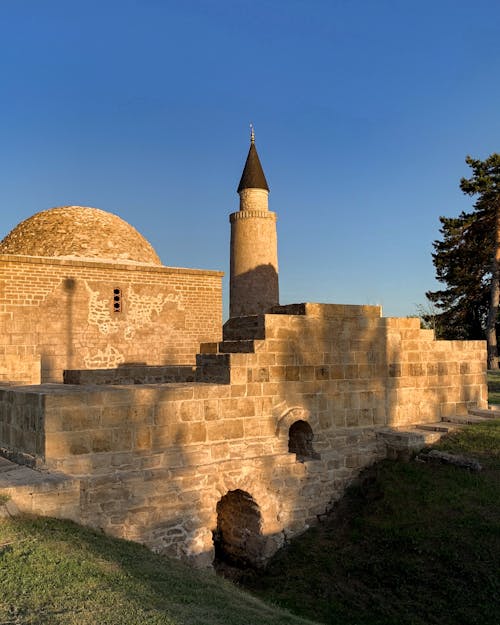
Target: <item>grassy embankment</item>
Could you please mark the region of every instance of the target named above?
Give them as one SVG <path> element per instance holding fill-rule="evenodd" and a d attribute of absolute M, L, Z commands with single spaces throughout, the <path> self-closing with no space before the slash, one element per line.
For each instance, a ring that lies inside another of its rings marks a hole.
<path fill-rule="evenodd" d="M 140 545 L 107 537 L 70 523 L 49 519 L 17 519 L 0 520 L 0 625 L 7 625 L 208 625 L 306 625 L 309 621 L 291 615 L 284 610 L 265 603 L 211 573 L 196 571 L 179 562 L 156 556 Z"/>
<path fill-rule="evenodd" d="M 443 465 L 384 462 L 371 469 L 366 480 L 351 490 L 327 521 L 305 533 L 274 559 L 266 572 L 247 576 L 245 584 L 270 604 L 266 604 L 213 575 L 192 570 L 178 562 L 160 558 L 139 545 L 112 539 L 68 523 L 47 519 L 0 519 L 0 625 L 65 624 L 98 625 L 293 625 L 307 622 L 275 608 L 276 603 L 315 621 L 343 625 L 499 625 L 500 500 L 500 421 L 479 425 L 443 440 L 439 448 L 475 456 L 485 465 L 481 474 Z M 491 401 L 500 400 L 500 374 L 490 377 Z"/>

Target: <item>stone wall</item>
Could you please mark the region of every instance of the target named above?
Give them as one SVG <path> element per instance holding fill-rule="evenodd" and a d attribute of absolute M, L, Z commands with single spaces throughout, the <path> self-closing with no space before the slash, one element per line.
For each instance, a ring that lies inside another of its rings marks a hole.
<path fill-rule="evenodd" d="M 200 341 L 219 340 L 222 314 L 220 272 L 126 264 L 0 255 L 0 380 L 33 383 L 52 381 L 62 382 L 64 369 L 110 369 L 122 364 L 141 363 L 151 365 L 193 365 Z"/>
<path fill-rule="evenodd" d="M 43 406 L 45 452 L 38 456 L 38 467 L 80 478 L 81 487 L 81 521 L 115 535 L 143 542 L 158 551 L 181 557 L 193 557 L 200 563 L 209 564 L 213 558 L 212 532 L 217 528 L 217 503 L 227 492 L 239 489 L 253 496 L 262 518 L 262 556 L 264 560 L 288 538 L 316 521 L 317 516 L 324 513 L 362 466 L 384 456 L 384 446 L 371 428 L 337 428 L 333 438 L 315 414 L 299 407 L 286 407 L 283 415 L 282 402 L 257 394 L 247 396 L 248 385 L 169 384 L 156 387 L 101 387 L 47 386 L 33 387 L 32 397 L 38 396 L 37 406 Z M 314 447 L 320 453 L 315 460 L 300 463 L 288 447 L 288 427 L 297 420 L 308 420 L 315 435 Z M 25 391 L 0 391 L 4 403 L 22 403 Z"/>
<path fill-rule="evenodd" d="M 484 341 L 436 341 L 432 330 L 421 330 L 418 318 L 381 318 L 381 307 L 311 304 L 277 307 L 282 314 L 265 315 L 265 327 L 245 334 L 245 330 L 227 328 L 228 339 L 242 332 L 246 336 L 256 333 L 254 348 L 256 353 L 249 376 L 268 377 L 270 382 L 283 380 L 299 383 L 287 385 L 288 395 L 308 389 L 313 393 L 321 380 L 325 414 L 337 425 L 405 425 L 411 423 L 421 423 L 452 414 L 466 414 L 469 407 L 487 406 L 486 369 L 486 347 Z M 253 321 L 249 319 L 230 322 L 243 325 Z"/>
<path fill-rule="evenodd" d="M 80 479 L 81 490 L 80 520 L 84 523 L 145 544 L 158 551 L 210 565 L 214 554 L 213 534 L 226 525 L 217 513 L 219 501 L 229 493 L 238 490 L 258 508 L 260 534 L 255 537 L 264 560 L 291 536 L 303 530 L 331 507 L 362 468 L 386 455 L 385 443 L 377 434 L 387 428 L 438 420 L 440 416 L 486 406 L 485 345 L 481 342 L 435 341 L 429 331 L 420 330 L 417 319 L 382 319 L 378 307 L 303 305 L 276 308 L 276 314 L 229 320 L 224 329 L 224 342 L 205 344 L 198 360 L 198 383 L 147 384 L 121 387 L 53 385 L 0 390 L 1 446 L 10 448 L 11 454 L 26 452 L 36 455 L 36 466 Z M 308 449 L 296 454 L 288 436 L 298 421 Z"/>

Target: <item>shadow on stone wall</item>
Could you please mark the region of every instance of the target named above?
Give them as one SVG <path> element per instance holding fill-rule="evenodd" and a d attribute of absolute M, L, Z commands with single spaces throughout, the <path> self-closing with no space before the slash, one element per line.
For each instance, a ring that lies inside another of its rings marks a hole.
<path fill-rule="evenodd" d="M 73 303 L 76 284 L 75 278 L 68 277 L 63 280 L 63 288 L 66 294 L 66 335 L 65 339 L 66 349 L 66 369 L 72 369 L 74 365 L 73 364 L 74 349 L 73 342 L 73 327 L 74 323 L 73 314 Z"/>
<path fill-rule="evenodd" d="M 382 428 L 426 419 L 438 420 L 440 415 L 430 413 L 449 400 L 450 371 L 459 367 L 440 366 L 439 358 L 445 358 L 446 345 L 429 347 L 430 335 L 420 335 L 415 320 L 387 320 L 375 315 L 354 315 L 348 307 L 339 307 L 339 315 L 327 316 L 311 304 L 313 315 L 266 315 L 265 335 L 254 341 L 254 352 L 223 354 L 226 363 L 232 362 L 231 384 L 189 383 L 99 388 L 59 388 L 60 402 L 54 394 L 46 403 L 44 417 L 53 456 L 62 460 L 49 468 L 81 476 L 82 521 L 108 533 L 145 543 L 155 551 L 192 560 L 201 566 L 210 566 L 214 558 L 214 535 L 221 529 L 217 506 L 229 493 L 244 492 L 259 511 L 259 548 L 264 561 L 287 541 L 324 517 L 363 468 L 386 455 L 385 445 L 376 434 Z M 306 458 L 299 447 L 290 447 L 290 429 L 300 422 L 311 428 L 301 445 L 317 456 Z M 245 514 L 233 516 L 234 534 L 244 531 Z M 421 385 L 433 378 L 430 392 Z M 264 330 L 251 319 L 255 332 Z"/>
<path fill-rule="evenodd" d="M 418 386 L 428 378 L 422 362 L 407 363 L 402 340 L 417 342 L 419 333 L 414 320 L 389 320 L 374 316 L 338 316 L 271 315 L 266 318 L 266 340 L 256 341 L 254 354 L 240 355 L 254 365 L 241 366 L 245 381 L 224 386 L 211 384 L 165 386 L 155 391 L 148 389 L 147 418 L 151 420 L 151 454 L 144 458 L 145 464 L 132 476 L 124 459 L 115 496 L 106 483 L 90 485 L 90 506 L 102 500 L 98 514 L 108 525 L 105 531 L 113 531 L 113 524 L 128 538 L 144 542 L 159 552 L 191 559 L 207 567 L 214 559 L 213 531 L 218 532 L 217 506 L 230 492 L 244 491 L 258 507 L 261 517 L 262 557 L 266 559 L 288 540 L 322 518 L 364 467 L 386 456 L 385 443 L 376 435 L 379 428 L 418 421 L 420 417 L 438 421 L 440 404 L 447 400 L 447 368 L 437 366 L 430 392 Z M 315 458 L 306 459 L 289 447 L 289 430 L 297 422 L 307 423 L 313 433 Z M 265 435 L 264 423 L 271 421 L 274 434 Z M 409 351 L 424 354 L 423 348 Z"/>
<path fill-rule="evenodd" d="M 272 307 L 277 305 L 279 301 L 279 292 L 278 275 L 275 268 L 270 264 L 265 265 L 261 265 L 249 271 L 236 276 L 232 276 L 230 284 L 230 317 L 236 317 L 244 315 L 262 314 L 268 311 Z"/>

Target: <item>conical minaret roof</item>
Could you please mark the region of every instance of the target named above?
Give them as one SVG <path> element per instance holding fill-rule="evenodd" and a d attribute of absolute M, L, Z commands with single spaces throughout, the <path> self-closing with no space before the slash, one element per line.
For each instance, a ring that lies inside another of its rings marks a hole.
<path fill-rule="evenodd" d="M 251 144 L 237 191 L 239 194 L 243 189 L 252 188 L 257 188 L 269 191 L 269 188 L 260 161 L 255 145 L 255 139 L 252 127 L 251 138 Z"/>

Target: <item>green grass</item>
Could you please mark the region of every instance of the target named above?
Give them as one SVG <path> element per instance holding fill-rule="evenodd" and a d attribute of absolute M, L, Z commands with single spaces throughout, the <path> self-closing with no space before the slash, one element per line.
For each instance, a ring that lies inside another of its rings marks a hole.
<path fill-rule="evenodd" d="M 493 370 L 489 370 L 487 374 L 488 380 L 488 399 L 490 404 L 500 404 L 500 371 Z"/>
<path fill-rule="evenodd" d="M 5 625 L 74 625 L 292 625 L 305 625 L 310 622 L 291 615 L 244 592 L 212 573 L 193 570 L 179 562 L 156 556 L 140 545 L 103 536 L 69 522 L 38 518 L 0 519 L 0 624 Z"/>
<path fill-rule="evenodd" d="M 264 574 L 247 574 L 241 582 L 265 599 L 287 607 L 297 613 L 329 624 L 356 625 L 498 625 L 500 582 L 500 477 L 499 454 L 500 420 L 474 427 L 441 441 L 440 449 L 476 456 L 486 468 L 478 474 L 450 466 L 411 462 L 407 464 L 385 461 L 367 471 L 357 487 L 352 488 L 328 520 L 299 537 L 275 557 Z"/>

